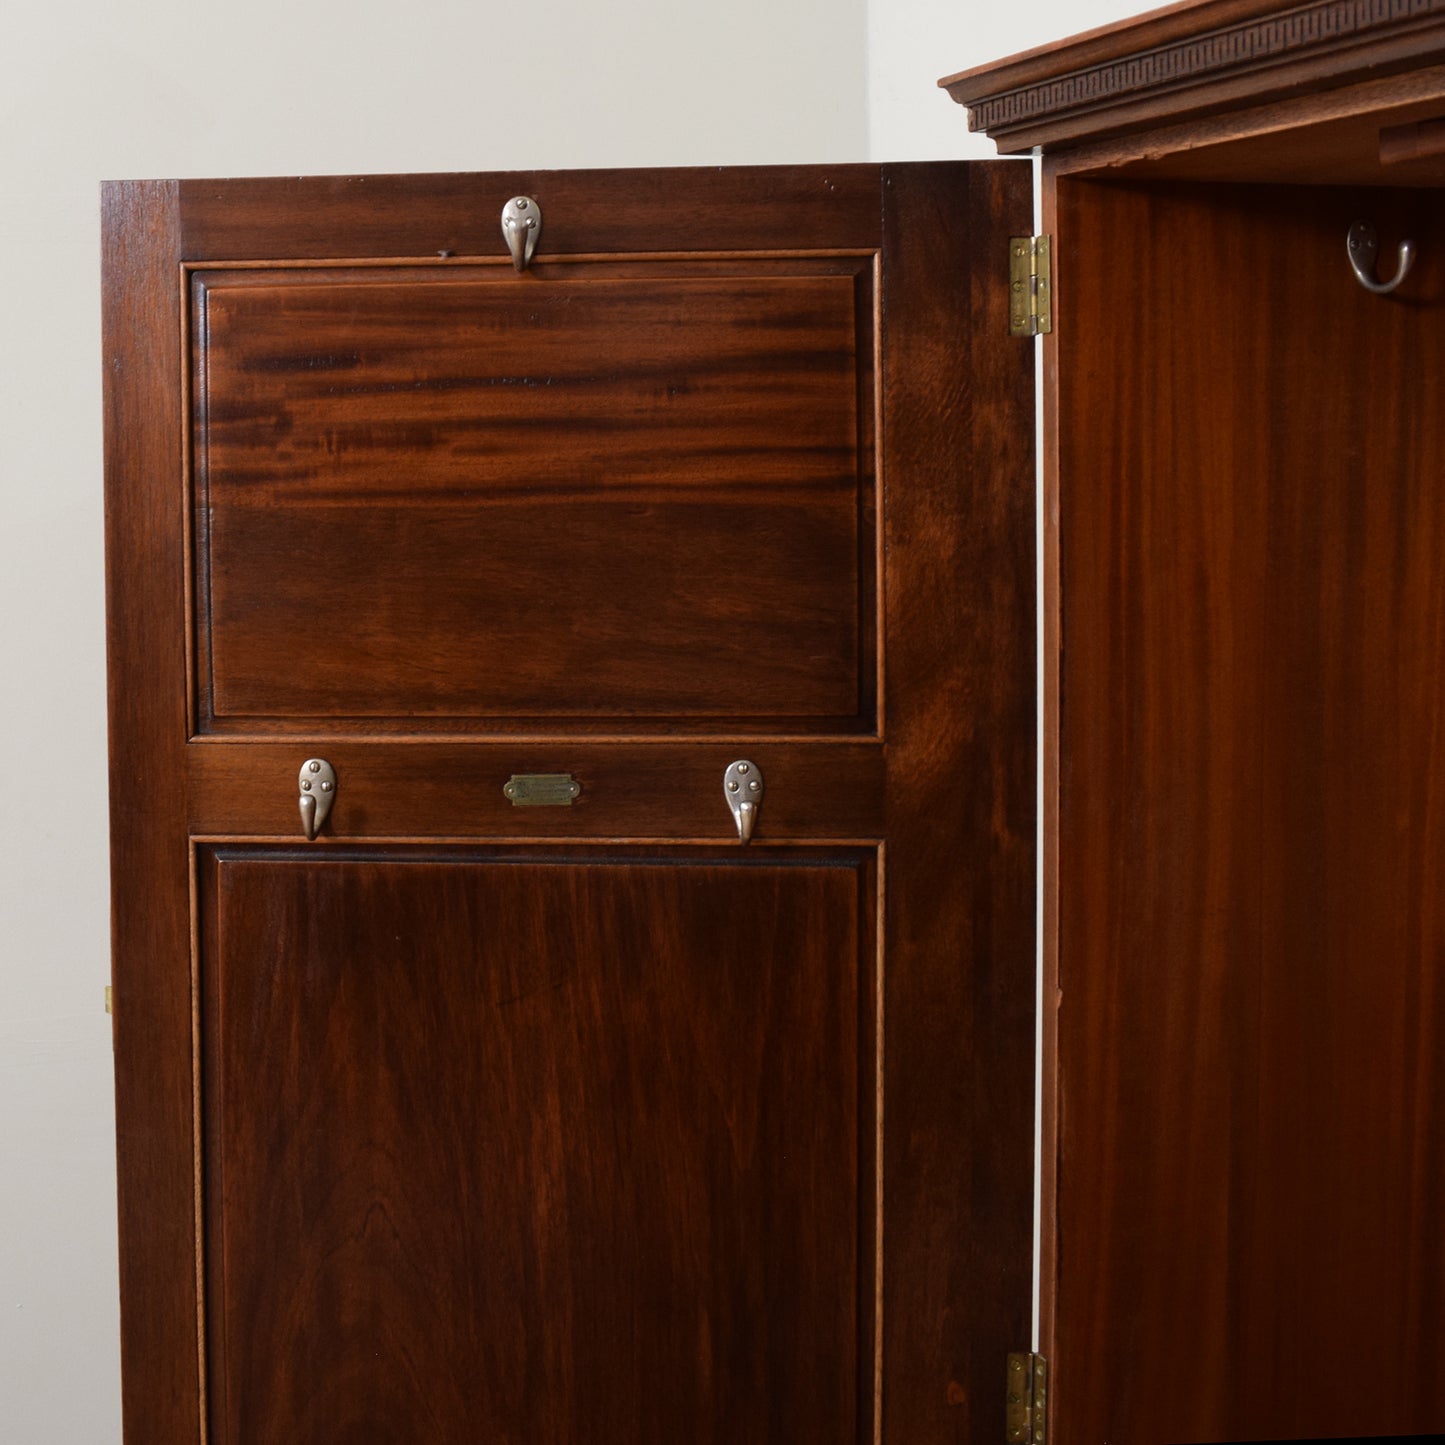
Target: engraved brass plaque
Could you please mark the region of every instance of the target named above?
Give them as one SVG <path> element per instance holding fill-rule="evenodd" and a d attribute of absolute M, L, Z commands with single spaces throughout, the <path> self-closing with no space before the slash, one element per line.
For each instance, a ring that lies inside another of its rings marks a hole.
<path fill-rule="evenodd" d="M 570 806 L 580 794 L 581 786 L 569 773 L 513 775 L 503 787 L 504 795 L 516 806 Z"/>

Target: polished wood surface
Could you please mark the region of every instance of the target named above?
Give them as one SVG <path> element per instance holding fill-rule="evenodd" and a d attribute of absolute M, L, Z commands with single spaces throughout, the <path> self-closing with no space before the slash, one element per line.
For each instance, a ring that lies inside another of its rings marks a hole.
<path fill-rule="evenodd" d="M 823 252 L 877 248 L 880 220 L 879 167 L 869 165 L 811 166 L 562 170 L 374 176 L 289 177 L 177 181 L 181 256 L 187 261 L 327 260 L 340 258 L 508 258 L 499 223 L 502 205 L 515 193 L 536 197 L 546 221 L 533 264 L 564 256 L 797 251 Z"/>
<path fill-rule="evenodd" d="M 606 1442 L 856 1441 L 873 1392 L 859 1389 L 858 1356 L 871 1356 L 873 1255 L 857 1246 L 872 1210 L 872 1183 L 859 1173 L 860 1150 L 876 1129 L 871 1087 L 874 892 L 866 858 L 781 859 L 733 851 L 689 864 L 566 855 L 504 861 L 225 850 L 204 860 L 202 995 L 211 1275 L 212 1441 L 283 1441 Z"/>
<path fill-rule="evenodd" d="M 481 1399 L 498 1438 L 851 1442 L 985 1438 L 999 1428 L 1001 1362 L 1028 1330 L 1033 911 L 1030 355 L 1007 339 L 996 258 L 1029 217 L 1028 169 L 1010 165 L 181 182 L 159 193 L 117 185 L 107 287 L 138 311 L 107 353 L 112 410 L 132 440 L 114 448 L 109 479 L 119 634 L 153 641 L 113 652 L 117 854 L 178 861 L 177 869 L 126 864 L 118 910 L 150 931 L 116 936 L 117 1071 L 133 1081 L 122 1176 L 158 1184 L 157 1211 L 123 1214 L 127 1332 L 126 1439 L 136 1445 L 192 1445 L 205 1425 L 235 1445 L 321 1439 L 411 1440 L 434 1407 L 432 1438 L 474 1440 Z M 574 468 L 605 490 L 612 462 L 632 469 L 592 551 L 508 560 L 475 515 L 528 501 L 540 536 L 582 502 Z M 570 297 L 581 361 L 549 339 L 546 368 L 498 367 L 436 309 L 455 302 L 509 343 L 551 276 Z M 614 458 L 539 419 L 531 392 L 474 379 L 564 375 L 590 406 L 652 418 Z M 459 457 L 467 417 L 505 449 L 493 402 L 537 441 L 536 486 Z M 495 216 L 515 193 L 536 194 L 547 219 L 534 275 L 511 276 Z M 768 779 L 754 845 L 739 850 L 721 786 L 724 766 L 751 756 Z M 337 765 L 338 801 L 319 839 L 300 841 L 295 773 L 312 754 Z M 689 588 L 627 552 L 627 537 L 661 510 L 688 555 Z M 512 808 L 500 790 L 512 772 L 572 772 L 583 790 L 571 808 Z M 650 382 L 639 347 L 596 321 L 625 292 L 662 364 Z M 428 515 L 462 527 L 474 577 L 430 541 Z M 307 528 L 327 490 L 327 521 L 348 539 L 331 571 Z M 534 647 L 504 655 L 488 632 L 529 607 Z M 527 1042 L 492 1048 L 499 1013 L 531 1017 Z M 514 1168 L 494 1179 L 475 1134 L 502 1136 Z M 571 1169 L 578 1214 L 534 1184 Z M 576 1156 L 546 1099 L 581 1108 Z M 739 540 L 772 560 L 770 574 L 736 572 Z M 504 977 L 548 978 L 502 1010 Z M 566 1338 L 540 1325 L 550 1304 L 572 1310 Z M 477 1202 L 503 1223 L 492 1241 L 471 1226 Z M 441 421 L 405 411 L 409 379 Z M 702 437 L 744 438 L 722 463 Z M 685 332 L 724 353 L 687 360 Z M 305 635 L 323 619 L 336 664 Z M 694 660 L 721 648 L 721 683 Z M 661 400 L 674 369 L 695 389 Z"/>
<path fill-rule="evenodd" d="M 1005 153 L 1025 153 L 1040 144 L 1054 151 L 1078 144 L 1148 132 L 1216 115 L 1238 113 L 1284 97 L 1327 97 L 1332 90 L 1405 72 L 1417 73 L 1445 59 L 1445 8 L 1418 0 L 1317 0 L 1308 4 L 1283 4 L 1278 0 L 1189 0 L 940 80 L 958 103 L 968 106 L 970 128 L 987 131 Z M 1154 152 L 1183 149 L 1154 135 Z"/>
<path fill-rule="evenodd" d="M 1047 158 L 1044 169 L 1054 174 L 1110 174 L 1119 178 L 1205 181 L 1254 184 L 1438 187 L 1445 179 L 1440 157 L 1424 154 L 1408 160 L 1384 162 L 1381 138 L 1392 130 L 1428 121 L 1445 111 L 1445 65 L 1363 81 L 1324 92 L 1307 93 L 1135 134 L 1080 141 Z"/>
<path fill-rule="evenodd" d="M 1233 116 L 1171 127 L 1170 139 L 1182 148 L 1163 153 L 1142 138 L 1082 145 L 1070 154 L 1070 169 L 1097 170 L 1106 167 L 1127 177 L 1226 182 L 1439 188 L 1445 181 L 1445 158 L 1422 147 L 1409 155 L 1385 156 L 1386 135 L 1428 125 L 1445 110 L 1445 66 L 1429 72 L 1393 77 L 1332 92 L 1309 101 L 1284 100 L 1259 109 L 1249 124 Z M 1260 135 L 1255 122 L 1267 122 L 1269 131 Z"/>
<path fill-rule="evenodd" d="M 182 298 L 175 284 L 178 237 L 175 183 L 159 182 L 107 188 L 103 210 L 105 393 L 106 558 L 113 1035 L 114 1042 L 122 1371 L 133 1440 L 195 1441 L 201 1404 L 195 1245 L 194 1124 L 189 884 L 184 757 L 186 736 L 184 543 L 185 515 L 180 506 L 182 411 L 179 389 Z"/>
<path fill-rule="evenodd" d="M 1184 1442 L 1412 1433 L 1445 1427 L 1445 1252 L 1436 1222 L 1445 1199 L 1445 1084 L 1437 971 L 1445 952 L 1442 712 L 1444 576 L 1439 489 L 1445 262 L 1433 246 L 1395 297 L 1366 294 L 1345 265 L 1343 234 L 1357 215 L 1372 216 L 1387 239 L 1441 235 L 1445 203 L 1426 193 L 1062 182 L 1058 189 L 1057 321 L 1063 685 L 1060 736 L 1056 1429 L 1065 1442 Z"/>
<path fill-rule="evenodd" d="M 1445 109 L 1440 5 L 1218 1 L 1163 10 L 956 77 L 955 92 L 1007 149 L 1043 143 L 1042 229 L 1054 238 L 1055 328 L 1043 349 L 1043 953 L 1040 1345 L 1052 1360 L 1051 1434 L 1065 1445 L 1427 1435 L 1445 1430 L 1440 1238 L 1428 1225 L 1445 1188 L 1436 988 L 1443 932 L 1433 902 L 1445 853 L 1437 817 L 1441 572 L 1433 480 L 1440 470 L 1441 168 L 1426 146 L 1398 159 L 1390 135 L 1429 132 Z M 1361 217 L 1380 227 L 1382 272 L 1406 236 L 1422 249 L 1416 272 L 1390 299 L 1367 295 L 1344 264 L 1345 229 Z"/>
<path fill-rule="evenodd" d="M 1423 119 L 1380 127 L 1378 131 L 1378 158 L 1380 165 L 1389 167 L 1391 178 L 1402 174 L 1401 168 L 1412 162 L 1424 159 L 1438 160 L 1445 155 L 1445 117 L 1432 113 Z M 1445 180 L 1445 172 L 1436 177 Z"/>
<path fill-rule="evenodd" d="M 590 719 L 666 722 L 701 718 L 859 730 L 873 727 L 872 570 L 874 266 L 871 255 L 833 260 L 538 264 L 519 277 L 509 265 L 195 273 L 193 299 L 201 723 L 290 719 L 297 727 L 353 718 Z"/>
<path fill-rule="evenodd" d="M 884 1359 L 881 1442 L 989 1440 L 1002 1433 L 1001 1388 L 1009 1340 L 1027 1341 L 1030 1323 L 1034 985 L 1034 736 L 1032 428 L 1015 398 L 1029 394 L 1032 348 L 1007 344 L 1007 288 L 999 284 L 992 259 L 1006 255 L 1010 227 L 1027 221 L 1028 170 L 1001 166 L 944 167 L 889 167 L 884 289 L 887 344 L 884 463 L 887 576 L 886 903 L 883 1205 Z M 989 258 L 968 282 L 919 290 L 917 277 L 946 277 L 967 254 Z M 979 1306 L 996 1322 L 991 1330 L 977 1327 Z"/>
<path fill-rule="evenodd" d="M 738 739 L 596 741 L 592 736 L 473 741 L 343 740 L 325 746 L 338 777 L 336 800 L 321 839 L 431 837 L 609 838 L 730 841 L 737 834 L 721 785 L 725 769 L 740 753 Z M 749 738 L 745 749 L 762 770 L 767 788 L 754 833 L 757 840 L 873 840 L 886 833 L 884 754 L 876 743 L 861 740 Z M 207 836 L 292 836 L 300 827 L 294 784 L 301 759 L 296 743 L 258 743 L 193 746 L 186 757 L 192 831 Z M 570 806 L 516 807 L 502 793 L 513 773 L 568 773 L 582 789 Z"/>

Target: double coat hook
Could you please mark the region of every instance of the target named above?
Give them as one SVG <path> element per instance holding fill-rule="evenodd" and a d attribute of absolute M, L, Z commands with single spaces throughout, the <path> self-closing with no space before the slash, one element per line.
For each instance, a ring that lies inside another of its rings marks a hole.
<path fill-rule="evenodd" d="M 312 758 L 302 763 L 298 780 L 299 808 L 304 835 L 309 840 L 314 840 L 330 812 L 336 795 L 336 772 L 326 759 Z"/>
<path fill-rule="evenodd" d="M 741 844 L 746 845 L 752 837 L 764 788 L 762 775 L 755 762 L 747 759 L 740 759 L 730 764 L 724 772 L 724 795 L 736 826 Z"/>
<path fill-rule="evenodd" d="M 515 196 L 505 204 L 501 217 L 501 228 L 511 254 L 515 270 L 520 273 L 529 268 L 539 239 L 542 220 L 540 207 L 534 197 Z"/>
<path fill-rule="evenodd" d="M 1395 275 L 1389 281 L 1379 281 L 1374 274 L 1378 249 L 1378 237 L 1374 226 L 1368 221 L 1360 220 L 1352 223 L 1347 236 L 1347 253 L 1350 264 L 1359 283 L 1373 294 L 1387 294 L 1395 290 L 1406 278 L 1415 260 L 1415 243 L 1409 240 L 1402 241 L 1398 248 L 1398 263 Z"/>

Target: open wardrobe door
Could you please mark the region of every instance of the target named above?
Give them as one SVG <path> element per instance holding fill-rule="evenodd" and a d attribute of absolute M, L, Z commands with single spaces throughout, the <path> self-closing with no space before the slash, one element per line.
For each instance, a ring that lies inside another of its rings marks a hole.
<path fill-rule="evenodd" d="M 1445 7 L 1433 3 L 1201 1 L 1150 15 L 946 81 L 1006 151 L 1043 150 L 1044 229 L 1052 238 L 1054 327 L 1045 340 L 1044 1122 L 1043 1318 L 1051 1439 L 1062 1445 L 1150 1445 L 1445 1433 L 1445 564 Z"/>
<path fill-rule="evenodd" d="M 1003 1360 L 1030 1325 L 1034 991 L 1033 401 L 1030 349 L 1008 339 L 1007 237 L 1029 227 L 1029 168 L 1006 164 L 115 183 L 104 194 L 116 1046 L 125 1424 L 129 1445 L 475 1445 L 951 1445 L 1001 1429 Z"/>

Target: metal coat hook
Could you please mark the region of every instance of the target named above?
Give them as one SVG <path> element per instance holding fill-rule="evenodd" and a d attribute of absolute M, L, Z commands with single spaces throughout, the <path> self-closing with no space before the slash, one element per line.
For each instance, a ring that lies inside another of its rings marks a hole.
<path fill-rule="evenodd" d="M 542 220 L 540 208 L 534 198 L 518 195 L 507 202 L 501 214 L 501 226 L 517 272 L 524 272 L 531 262 L 540 233 Z"/>
<path fill-rule="evenodd" d="M 336 774 L 331 764 L 326 759 L 312 758 L 305 761 L 301 766 L 298 782 L 300 816 L 305 837 L 313 841 L 330 812 L 336 795 Z"/>
<path fill-rule="evenodd" d="M 1347 254 L 1356 278 L 1364 288 L 1375 294 L 1387 294 L 1393 291 L 1404 281 L 1415 260 L 1415 243 L 1409 240 L 1401 241 L 1398 250 L 1398 264 L 1395 276 L 1386 282 L 1375 279 L 1375 267 L 1378 250 L 1378 238 L 1374 226 L 1368 221 L 1360 220 L 1352 223 L 1347 236 Z"/>
<path fill-rule="evenodd" d="M 734 762 L 727 767 L 724 778 L 724 795 L 738 831 L 741 844 L 746 845 L 752 837 L 764 786 L 761 773 L 756 764 L 749 760 L 743 759 Z"/>

